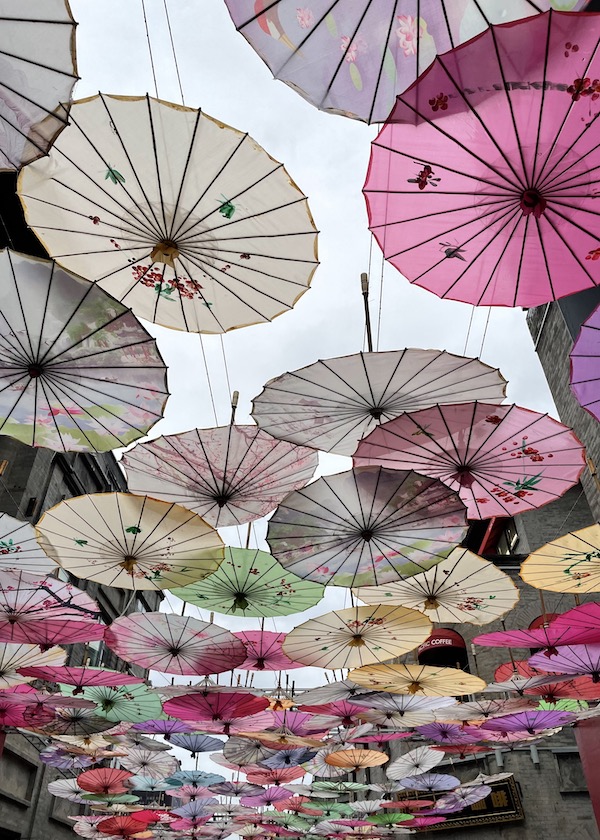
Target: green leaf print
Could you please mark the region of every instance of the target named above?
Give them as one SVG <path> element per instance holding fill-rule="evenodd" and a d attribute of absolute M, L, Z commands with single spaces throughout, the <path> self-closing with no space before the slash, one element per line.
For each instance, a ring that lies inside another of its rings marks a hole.
<path fill-rule="evenodd" d="M 125 178 L 116 168 L 109 166 L 105 175 L 105 180 L 110 180 L 115 185 L 119 183 L 124 184 L 126 180 Z"/>

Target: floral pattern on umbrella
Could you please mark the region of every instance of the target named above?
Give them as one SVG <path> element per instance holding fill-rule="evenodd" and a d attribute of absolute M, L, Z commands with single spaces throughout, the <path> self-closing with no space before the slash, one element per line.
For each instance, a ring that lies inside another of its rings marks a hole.
<path fill-rule="evenodd" d="M 37 541 L 34 528 L 29 523 L 11 517 L 0 511 L 0 571 L 13 570 L 43 576 L 56 569 L 56 565 L 45 553 L 40 547 Z"/>
<path fill-rule="evenodd" d="M 539 589 L 579 594 L 600 591 L 600 525 L 594 524 L 583 529 L 560 536 L 530 554 L 521 566 L 521 576 L 526 583 Z"/>

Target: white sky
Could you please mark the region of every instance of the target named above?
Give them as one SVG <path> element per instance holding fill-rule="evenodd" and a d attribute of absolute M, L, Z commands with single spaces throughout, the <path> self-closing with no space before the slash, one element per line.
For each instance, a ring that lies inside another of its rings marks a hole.
<path fill-rule="evenodd" d="M 361 191 L 376 128 L 318 111 L 273 77 L 232 23 L 223 0 L 167 0 L 186 103 L 250 135 L 284 165 L 307 197 L 320 234 L 320 264 L 311 287 L 293 310 L 270 323 L 238 330 L 223 337 L 204 336 L 219 424 L 228 423 L 230 408 L 222 351 L 224 347 L 231 387 L 241 392 L 236 421 L 248 423 L 251 401 L 270 378 L 321 359 L 356 352 L 363 349 L 364 331 L 360 273 L 368 270 L 370 243 L 364 200 Z M 140 0 L 71 0 L 73 14 L 79 22 L 77 50 L 80 76 L 75 99 L 99 92 L 129 95 L 155 94 Z M 463 354 L 472 306 L 439 299 L 409 283 L 391 266 L 386 266 L 383 277 L 379 350 L 411 347 L 437 348 Z M 481 350 L 488 309 L 476 309 L 467 352 L 500 369 L 509 382 L 508 399 L 533 409 L 556 414 L 521 310 L 494 309 Z M 152 437 L 215 424 L 197 335 L 185 334 L 150 325 L 169 369 L 170 396 L 165 417 L 152 431 Z M 164 0 L 145 0 L 160 98 L 181 103 L 164 11 Z M 319 607 L 299 617 L 266 621 L 266 629 L 286 631 L 310 616 L 344 605 L 344 590 L 333 590 Z M 373 243 L 370 298 L 375 336 L 380 302 L 381 253 Z M 302 685 L 321 684 L 324 675 L 315 668 L 292 672 Z M 258 626 L 258 620 L 230 619 L 217 615 L 215 621 L 234 630 Z M 346 469 L 349 460 L 327 455 L 320 468 L 327 473 Z M 235 534 L 225 537 L 240 545 Z M 261 523 L 256 532 L 265 533 Z"/>

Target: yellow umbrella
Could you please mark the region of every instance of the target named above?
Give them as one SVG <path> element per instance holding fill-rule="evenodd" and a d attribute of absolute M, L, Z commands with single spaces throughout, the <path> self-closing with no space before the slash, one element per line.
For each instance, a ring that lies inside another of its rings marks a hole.
<path fill-rule="evenodd" d="M 417 665 L 396 664 L 388 665 L 367 666 L 351 671 L 348 678 L 358 684 L 375 690 L 401 694 L 418 694 L 426 696 L 459 696 L 481 691 L 487 686 L 484 681 L 459 669 Z"/>
<path fill-rule="evenodd" d="M 367 604 L 396 604 L 424 612 L 435 623 L 465 623 L 484 625 L 501 617 L 514 607 L 519 597 L 519 592 L 510 577 L 491 563 L 462 547 L 455 547 L 446 559 L 425 572 L 407 579 L 388 583 L 381 586 L 363 587 L 354 590 L 356 597 Z"/>
<path fill-rule="evenodd" d="M 582 594 L 600 591 L 600 525 L 596 524 L 577 531 L 568 533 L 548 543 L 530 554 L 521 566 L 521 578 L 535 588 L 557 592 Z"/>
<path fill-rule="evenodd" d="M 286 655 L 292 660 L 306 665 L 332 669 L 341 668 L 354 668 L 395 658 L 417 647 L 430 635 L 432 627 L 430 620 L 420 612 L 398 606 L 377 604 L 372 606 L 358 606 L 331 612 L 310 620 L 299 626 L 287 635 L 282 647 Z"/>
<path fill-rule="evenodd" d="M 160 590 L 197 581 L 217 569 L 224 556 L 224 546 L 217 532 L 194 513 L 180 506 L 142 496 L 124 493 L 106 493 L 80 496 L 63 501 L 45 513 L 36 527 L 38 541 L 46 553 L 60 566 L 78 578 L 89 579 L 105 585 L 134 590 Z"/>
<path fill-rule="evenodd" d="M 330 765 L 341 768 L 345 768 L 349 771 L 355 772 L 361 769 L 372 767 L 379 766 L 389 761 L 389 757 L 384 753 L 375 750 L 365 749 L 349 749 L 329 753 L 325 757 L 325 762 Z"/>

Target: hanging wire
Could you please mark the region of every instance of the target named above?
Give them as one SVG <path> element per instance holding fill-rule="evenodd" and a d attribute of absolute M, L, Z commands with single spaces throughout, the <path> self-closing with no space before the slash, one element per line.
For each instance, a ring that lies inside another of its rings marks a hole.
<path fill-rule="evenodd" d="M 466 356 L 469 341 L 474 317 L 475 310 L 475 306 L 472 306 L 471 311 L 465 342 L 462 356 Z"/>
<path fill-rule="evenodd" d="M 202 334 L 198 333 L 205 371 L 214 418 L 215 424 L 218 427 L 218 418 L 215 401 L 206 354 Z"/>
<path fill-rule="evenodd" d="M 153 55 L 150 37 L 147 17 L 145 4 L 145 0 L 141 0 L 142 11 L 144 22 L 151 68 L 154 84 L 155 93 L 157 100 L 159 96 L 156 73 Z"/>
<path fill-rule="evenodd" d="M 379 351 L 380 347 L 381 322 L 382 318 L 383 291 L 384 287 L 384 279 L 385 259 L 382 254 L 381 265 L 381 269 L 379 281 L 379 299 L 376 334 L 376 351 Z M 370 250 L 372 247 L 373 236 L 371 236 Z"/>
<path fill-rule="evenodd" d="M 182 104 L 185 105 L 185 99 L 183 91 L 182 82 L 179 69 L 175 47 L 169 12 L 168 9 L 167 0 L 163 0 L 164 9 L 172 52 L 180 94 Z"/>
<path fill-rule="evenodd" d="M 480 348 L 479 353 L 479 358 L 481 358 L 483 354 L 484 346 L 487 335 L 488 329 L 490 322 L 492 307 L 489 306 L 486 320 L 483 334 Z"/>

